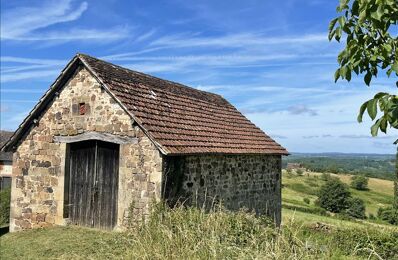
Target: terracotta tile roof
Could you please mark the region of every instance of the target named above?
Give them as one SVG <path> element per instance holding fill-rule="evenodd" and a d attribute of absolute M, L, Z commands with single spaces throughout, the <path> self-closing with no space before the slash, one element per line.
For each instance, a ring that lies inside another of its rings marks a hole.
<path fill-rule="evenodd" d="M 232 154 L 250 154 L 254 153 L 273 154 L 288 154 L 287 150 L 277 143 L 252 123 L 233 106 L 221 96 L 185 86 L 181 84 L 161 79 L 114 65 L 110 63 L 85 55 L 78 54 L 82 60 L 110 90 L 130 112 L 155 142 L 157 142 L 167 154 L 227 153 Z"/>

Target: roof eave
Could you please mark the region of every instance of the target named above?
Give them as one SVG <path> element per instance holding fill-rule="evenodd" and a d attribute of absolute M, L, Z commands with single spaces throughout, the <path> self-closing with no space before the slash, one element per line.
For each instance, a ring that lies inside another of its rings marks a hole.
<path fill-rule="evenodd" d="M 79 60 L 76 55 L 64 68 L 56 79 L 51 85 L 50 87 L 44 94 L 39 101 L 30 112 L 10 138 L 0 149 L 0 151 L 11 152 L 15 151 L 15 146 L 25 132 L 26 128 L 30 126 L 32 122 L 40 113 L 43 108 L 49 101 L 52 94 L 56 93 L 59 87 L 60 87 L 65 83 L 64 80 L 67 79 L 68 73 L 71 73 L 71 68 L 76 65 Z"/>

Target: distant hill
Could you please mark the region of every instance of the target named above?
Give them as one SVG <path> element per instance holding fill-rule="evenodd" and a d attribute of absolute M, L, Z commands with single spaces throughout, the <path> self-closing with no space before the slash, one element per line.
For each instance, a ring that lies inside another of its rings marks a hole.
<path fill-rule="evenodd" d="M 395 176 L 395 155 L 387 154 L 356 154 L 334 153 L 294 153 L 287 157 L 283 158 L 283 167 L 286 167 L 287 163 L 299 163 L 309 170 L 317 172 L 327 172 L 341 174 L 347 174 L 362 175 L 370 177 L 393 180 Z"/>

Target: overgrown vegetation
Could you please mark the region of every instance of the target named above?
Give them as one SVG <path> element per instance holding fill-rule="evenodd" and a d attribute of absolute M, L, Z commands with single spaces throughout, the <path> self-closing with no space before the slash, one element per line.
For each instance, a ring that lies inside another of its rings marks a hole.
<path fill-rule="evenodd" d="M 389 223 L 394 225 L 398 225 L 398 209 L 396 209 L 392 207 L 387 207 L 385 208 L 379 208 L 378 213 L 378 217 L 383 220 Z"/>
<path fill-rule="evenodd" d="M 368 185 L 369 179 L 366 177 L 359 175 L 355 176 L 352 176 L 351 179 L 351 187 L 357 190 L 366 190 L 368 189 Z"/>
<path fill-rule="evenodd" d="M 331 212 L 335 213 L 339 213 L 344 211 L 348 208 L 350 204 L 351 194 L 348 189 L 347 185 L 346 185 L 336 178 L 332 178 L 329 180 L 327 180 L 325 184 L 320 188 L 319 195 L 317 202 L 319 206 Z"/>
<path fill-rule="evenodd" d="M 0 191 L 0 227 L 6 225 L 9 221 L 9 216 L 10 218 L 9 212 L 10 214 L 10 199 L 11 189 L 5 189 Z"/>
<path fill-rule="evenodd" d="M 295 220 L 295 216 L 285 219 L 282 229 L 276 229 L 267 218 L 258 218 L 253 214 L 245 212 L 228 212 L 220 208 L 208 213 L 198 209 L 181 207 L 173 209 L 158 205 L 152 217 L 147 223 L 123 233 L 98 231 L 90 229 L 73 227 L 61 227 L 49 229 L 42 229 L 8 234 L 0 238 L 0 250 L 4 259 L 106 259 L 114 258 L 133 259 L 328 259 L 353 258 L 379 256 L 389 260 L 398 256 L 398 232 L 378 227 L 354 227 L 341 225 L 337 226 L 313 222 L 307 223 Z"/>

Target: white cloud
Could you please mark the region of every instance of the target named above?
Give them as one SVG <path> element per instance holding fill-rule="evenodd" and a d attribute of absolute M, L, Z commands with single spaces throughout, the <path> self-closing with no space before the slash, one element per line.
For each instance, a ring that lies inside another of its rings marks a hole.
<path fill-rule="evenodd" d="M 215 36 L 211 37 L 207 36 L 201 36 L 182 34 L 168 36 L 162 37 L 151 42 L 150 45 L 155 46 L 161 46 L 173 48 L 190 47 L 222 47 L 233 48 L 249 46 L 259 46 L 287 44 L 312 44 L 320 42 L 327 42 L 327 34 L 310 34 L 302 36 L 290 36 L 272 37 L 268 37 L 259 33 L 240 33 L 238 34 L 233 34 L 221 36 Z"/>
<path fill-rule="evenodd" d="M 156 29 L 151 29 L 151 30 L 141 35 L 135 39 L 136 42 L 140 42 L 146 40 L 152 36 L 156 33 Z"/>
<path fill-rule="evenodd" d="M 5 11 L 2 13 L 1 24 L 1 34 L 3 39 L 19 39 L 31 34 L 35 30 L 47 27 L 55 24 L 73 21 L 79 18 L 86 11 L 88 6 L 87 2 L 83 2 L 76 8 L 72 11 L 71 0 L 63 0 L 59 1 L 46 1 L 42 2 L 42 5 L 34 7 L 18 7 L 14 9 Z"/>
<path fill-rule="evenodd" d="M 22 7 L 17 7 L 2 12 L 1 19 L 1 40 L 29 41 L 56 41 L 60 42 L 73 41 L 101 40 L 103 42 L 108 42 L 128 37 L 129 31 L 128 26 L 122 26 L 104 29 L 86 28 L 71 28 L 64 30 L 59 30 L 49 29 L 47 28 L 57 24 L 71 22 L 77 20 L 81 17 L 88 8 L 88 2 L 83 2 L 78 5 L 74 6 L 71 0 L 66 0 L 50 1 L 49 0 L 42 2 L 40 6 Z"/>
<path fill-rule="evenodd" d="M 1 76 L 1 83 L 31 79 L 37 79 L 41 80 L 48 81 L 49 78 L 54 78 L 60 73 L 60 69 L 48 69 L 44 70 L 30 70 L 14 73 L 2 73 Z"/>

